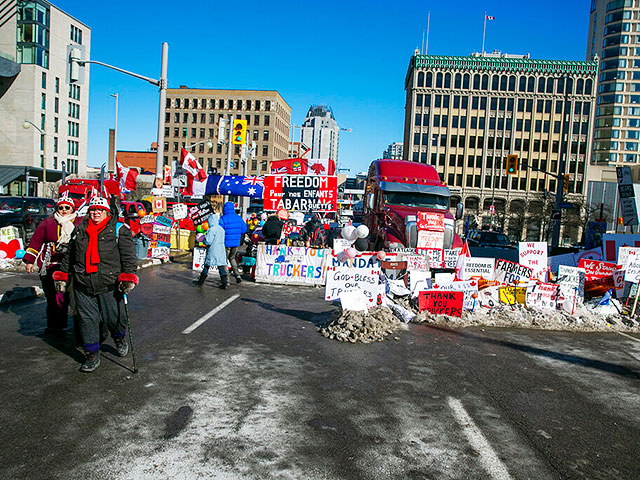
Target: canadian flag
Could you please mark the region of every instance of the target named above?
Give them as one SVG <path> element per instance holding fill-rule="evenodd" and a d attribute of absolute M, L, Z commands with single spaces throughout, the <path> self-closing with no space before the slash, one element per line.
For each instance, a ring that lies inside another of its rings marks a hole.
<path fill-rule="evenodd" d="M 308 160 L 307 167 L 307 175 L 335 175 L 335 162 L 331 159 L 312 159 Z"/>
<path fill-rule="evenodd" d="M 490 20 L 495 20 L 495 16 L 493 16 L 485 15 L 486 20 L 492 21 Z"/>
<path fill-rule="evenodd" d="M 207 177 L 206 173 L 200 164 L 194 156 L 189 152 L 183 148 L 181 150 L 181 167 L 187 171 L 187 175 L 194 177 L 198 181 L 204 181 Z"/>
<path fill-rule="evenodd" d="M 119 161 L 116 161 L 117 178 L 120 184 L 120 188 L 123 192 L 127 193 L 137 188 L 137 182 L 138 170 L 134 168 L 123 167 Z"/>

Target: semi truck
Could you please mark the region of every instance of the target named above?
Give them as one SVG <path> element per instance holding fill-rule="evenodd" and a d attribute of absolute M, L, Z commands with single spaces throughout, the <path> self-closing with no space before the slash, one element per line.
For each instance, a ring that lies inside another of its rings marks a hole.
<path fill-rule="evenodd" d="M 401 160 L 382 159 L 372 162 L 368 172 L 363 213 L 363 222 L 371 231 L 369 248 L 373 250 L 407 248 L 416 248 L 418 235 L 417 226 L 417 217 L 419 212 L 436 212 L 444 215 L 445 230 L 443 248 L 448 249 L 463 247 L 462 239 L 455 233 L 455 220 L 462 218 L 462 204 L 457 205 L 455 218 L 450 212 L 450 191 L 446 184 L 441 181 L 435 168 L 429 165 Z"/>

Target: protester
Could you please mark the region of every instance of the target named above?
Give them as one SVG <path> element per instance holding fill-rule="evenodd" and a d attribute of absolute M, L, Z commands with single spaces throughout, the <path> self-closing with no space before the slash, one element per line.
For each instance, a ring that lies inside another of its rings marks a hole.
<path fill-rule="evenodd" d="M 41 222 L 36 229 L 31 239 L 23 259 L 27 273 L 31 274 L 37 269 L 39 273 L 42 286 L 47 303 L 46 313 L 47 321 L 47 326 L 44 333 L 48 335 L 62 335 L 67 326 L 69 305 L 69 295 L 57 293 L 52 276 L 54 272 L 60 270 L 60 263 L 67 251 L 72 232 L 81 219 L 77 214 L 72 199 L 65 195 L 58 199 L 55 213 Z"/>
<path fill-rule="evenodd" d="M 284 224 L 282 220 L 276 215 L 270 215 L 267 219 L 262 228 L 262 233 L 264 237 L 267 244 L 275 245 L 279 243 L 281 237 Z"/>
<path fill-rule="evenodd" d="M 206 231 L 204 243 L 208 247 L 203 269 L 198 280 L 193 282 L 199 286 L 203 285 L 208 275 L 209 268 L 212 266 L 218 267 L 221 280 L 220 288 L 226 289 L 229 283 L 227 272 L 227 259 L 225 245 L 225 230 L 219 225 L 220 216 L 216 213 L 210 215 L 207 219 L 209 226 L 208 230 Z"/>
<path fill-rule="evenodd" d="M 101 336 L 101 324 L 103 324 L 114 340 L 118 353 L 122 356 L 126 356 L 129 348 L 125 338 L 126 331 L 124 311 L 122 304 L 123 294 L 127 294 L 138 284 L 136 251 L 129 228 L 125 225 L 117 222 L 117 208 L 114 201 L 111 205 L 105 198 L 94 196 L 88 204 L 88 216 L 76 228 L 71 238 L 69 252 L 62 261 L 61 270 L 54 273 L 53 277 L 58 292 L 65 292 L 69 280 L 73 281 L 73 291 L 80 320 L 80 328 L 86 360 L 79 371 L 92 373 L 100 364 L 99 352 L 101 343 L 106 339 Z"/>
<path fill-rule="evenodd" d="M 232 268 L 237 283 L 241 283 L 241 278 L 236 258 L 238 247 L 241 245 L 243 236 L 247 229 L 247 225 L 238 214 L 236 214 L 233 202 L 226 202 L 223 207 L 223 214 L 219 222 L 225 232 L 224 241 L 226 249 L 226 255 Z"/>
<path fill-rule="evenodd" d="M 301 239 L 309 246 L 320 248 L 330 247 L 330 237 L 328 228 L 328 224 L 323 223 L 319 214 L 315 213 L 300 232 Z"/>

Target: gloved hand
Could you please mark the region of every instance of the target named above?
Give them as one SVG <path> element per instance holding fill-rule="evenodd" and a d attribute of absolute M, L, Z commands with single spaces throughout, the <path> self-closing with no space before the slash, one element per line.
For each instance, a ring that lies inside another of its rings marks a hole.
<path fill-rule="evenodd" d="M 122 293 L 126 295 L 130 293 L 130 291 L 132 291 L 136 285 L 134 282 L 125 281 L 121 281 L 119 285 L 119 289 Z"/>
<path fill-rule="evenodd" d="M 54 281 L 56 291 L 60 293 L 64 293 L 66 290 L 67 282 L 63 281 Z"/>
<path fill-rule="evenodd" d="M 65 301 L 65 294 L 62 292 L 58 292 L 55 297 L 56 303 L 58 307 L 62 307 Z"/>

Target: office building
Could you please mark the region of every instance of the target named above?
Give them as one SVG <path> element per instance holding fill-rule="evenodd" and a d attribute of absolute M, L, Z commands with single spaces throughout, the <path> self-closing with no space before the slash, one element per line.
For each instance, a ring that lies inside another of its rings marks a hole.
<path fill-rule="evenodd" d="M 89 27 L 45 0 L 33 0 L 21 2 L 7 2 L 7 7 L 0 11 L 0 126 L 0 163 L 2 167 L 4 192 L 9 194 L 52 195 L 53 191 L 42 192 L 42 182 L 37 189 L 35 179 L 42 181 L 42 167 L 47 167 L 47 182 L 60 180 L 63 161 L 68 173 L 82 175 L 86 172 L 87 154 L 88 107 L 89 78 L 88 67 L 82 85 L 69 85 L 66 81 L 67 45 L 82 45 L 86 59 L 90 58 L 91 31 Z M 25 174 L 30 180 L 28 190 L 25 184 Z"/>
<path fill-rule="evenodd" d="M 399 159 L 399 160 L 403 158 L 403 144 L 400 142 L 395 142 L 388 145 L 387 149 L 383 153 L 382 159 Z"/>
<path fill-rule="evenodd" d="M 337 166 L 338 158 L 338 149 L 339 133 L 340 129 L 336 121 L 332 110 L 329 106 L 323 105 L 312 105 L 309 109 L 301 129 L 301 143 L 309 147 L 311 150 L 305 158 L 322 160 L 333 159 Z"/>
<path fill-rule="evenodd" d="M 228 122 L 232 119 L 245 119 L 247 123 L 247 135 L 248 151 L 255 144 L 254 159 L 249 153 L 246 168 L 241 165 L 242 149 L 240 145 L 231 145 L 232 151 L 231 164 L 228 171 L 233 175 L 245 174 L 250 175 L 263 174 L 268 171 L 269 161 L 288 158 L 291 108 L 277 91 L 202 89 L 196 89 L 181 85 L 179 89 L 167 89 L 167 96 L 164 138 L 164 165 L 180 161 L 181 147 L 198 144 L 190 149 L 206 171 L 210 169 L 220 173 L 224 172 L 227 159 Z M 219 137 L 220 119 L 228 121 L 223 139 Z M 208 148 L 207 143 L 210 139 L 214 147 Z"/>
<path fill-rule="evenodd" d="M 416 51 L 410 62 L 405 81 L 406 96 L 404 140 L 404 159 L 433 165 L 453 192 L 452 205 L 462 201 L 471 224 L 502 227 L 514 240 L 524 239 L 533 240 L 548 238 L 550 210 L 553 204 L 559 174 L 568 173 L 568 199 L 582 201 L 585 195 L 586 167 L 590 162 L 597 61 L 538 60 L 523 56 L 500 54 L 474 54 L 468 57 L 421 55 Z M 570 213 L 565 212 L 563 219 L 564 239 L 578 239 L 581 223 L 569 221 Z M 515 176 L 505 173 L 506 158 L 509 153 L 519 156 L 519 168 Z M 564 172 L 560 171 L 562 150 L 567 150 Z"/>

